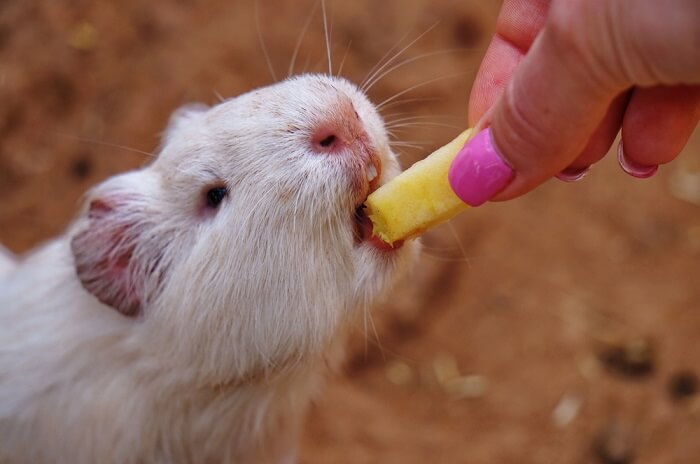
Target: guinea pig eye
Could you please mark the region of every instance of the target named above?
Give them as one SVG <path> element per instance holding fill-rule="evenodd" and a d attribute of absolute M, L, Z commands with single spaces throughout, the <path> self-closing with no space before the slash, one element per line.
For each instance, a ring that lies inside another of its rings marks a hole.
<path fill-rule="evenodd" d="M 218 186 L 208 190 L 206 193 L 206 206 L 213 209 L 217 209 L 221 203 L 228 194 L 228 189 L 222 186 Z"/>

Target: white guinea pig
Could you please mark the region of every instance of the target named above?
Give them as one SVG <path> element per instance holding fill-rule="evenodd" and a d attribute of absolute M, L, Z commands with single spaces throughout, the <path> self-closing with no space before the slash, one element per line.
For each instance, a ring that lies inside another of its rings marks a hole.
<path fill-rule="evenodd" d="M 415 241 L 393 249 L 377 242 L 360 208 L 369 192 L 400 171 L 378 112 L 357 87 L 343 79 L 320 75 L 303 75 L 228 100 L 210 108 L 195 105 L 178 110 L 172 118 L 159 154 L 148 167 L 108 179 L 88 193 L 83 211 L 65 234 L 29 255 L 0 280 L 0 463 L 260 463 L 293 461 L 298 433 L 308 404 L 322 383 L 325 372 L 340 362 L 344 332 L 391 284 L 418 252 Z"/>

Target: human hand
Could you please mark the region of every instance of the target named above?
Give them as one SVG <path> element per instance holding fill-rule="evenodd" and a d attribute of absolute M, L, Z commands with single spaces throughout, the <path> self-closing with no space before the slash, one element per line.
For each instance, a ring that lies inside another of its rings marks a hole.
<path fill-rule="evenodd" d="M 561 180 L 576 180 L 607 153 L 620 129 L 623 137 L 617 156 L 624 171 L 636 177 L 650 177 L 659 165 L 672 161 L 681 151 L 700 119 L 700 3 L 696 0 L 567 0 L 545 0 L 505 0 L 497 24 L 496 32 L 483 61 L 474 85 L 469 106 L 470 125 L 490 126 L 473 138 L 457 156 L 450 169 L 450 184 L 461 199 L 474 207 L 491 199 L 506 200 L 522 195 L 556 174 Z"/>

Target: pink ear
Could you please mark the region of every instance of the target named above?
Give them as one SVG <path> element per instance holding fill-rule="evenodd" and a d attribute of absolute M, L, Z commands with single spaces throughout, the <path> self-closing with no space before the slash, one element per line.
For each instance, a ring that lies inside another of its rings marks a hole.
<path fill-rule="evenodd" d="M 71 244 L 77 274 L 84 288 L 101 302 L 115 309 L 126 316 L 135 316 L 139 314 L 144 303 L 144 280 L 147 276 L 140 275 L 139 266 L 134 262 L 134 253 L 144 226 L 139 223 L 138 216 L 130 213 L 129 198 L 114 198 L 99 198 L 92 200 L 89 206 L 87 226 L 73 237 Z"/>

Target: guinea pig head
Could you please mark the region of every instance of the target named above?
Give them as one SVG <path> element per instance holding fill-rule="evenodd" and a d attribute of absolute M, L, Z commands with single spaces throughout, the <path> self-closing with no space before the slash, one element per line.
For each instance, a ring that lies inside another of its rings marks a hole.
<path fill-rule="evenodd" d="M 140 314 L 140 329 L 162 355 L 198 368 L 218 379 L 249 375 L 251 371 L 269 371 L 315 358 L 321 358 L 340 330 L 378 298 L 417 250 L 415 242 L 396 249 L 379 249 L 359 232 L 357 212 L 371 190 L 399 173 L 398 163 L 390 149 L 383 123 L 374 107 L 356 87 L 345 80 L 322 76 L 301 76 L 227 100 L 213 107 L 187 106 L 174 114 L 157 158 L 144 170 L 111 179 L 91 195 L 84 225 L 72 240 L 78 273 L 85 288 L 103 302 L 127 315 Z"/>

